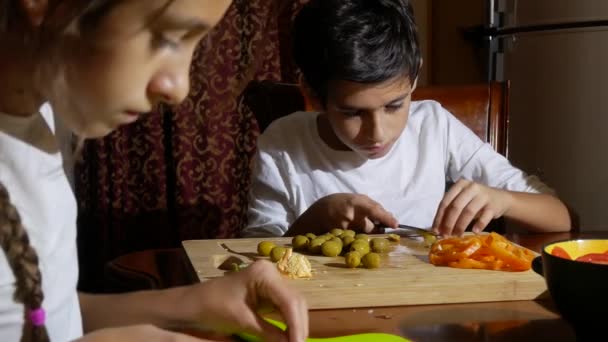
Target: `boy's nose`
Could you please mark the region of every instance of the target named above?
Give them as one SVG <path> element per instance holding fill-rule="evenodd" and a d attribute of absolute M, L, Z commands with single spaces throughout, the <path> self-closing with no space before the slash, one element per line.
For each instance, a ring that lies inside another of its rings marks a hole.
<path fill-rule="evenodd" d="M 367 123 L 367 134 L 369 140 L 376 142 L 381 142 L 383 139 L 384 129 L 382 125 L 381 115 L 375 113 L 370 115 L 369 119 Z"/>

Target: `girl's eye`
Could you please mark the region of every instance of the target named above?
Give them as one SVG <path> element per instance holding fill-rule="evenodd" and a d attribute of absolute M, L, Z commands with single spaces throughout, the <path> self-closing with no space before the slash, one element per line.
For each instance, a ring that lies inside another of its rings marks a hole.
<path fill-rule="evenodd" d="M 156 33 L 153 37 L 153 44 L 154 48 L 166 48 L 175 49 L 179 48 L 180 44 L 180 42 L 181 41 L 170 38 L 166 35 L 162 33 Z"/>

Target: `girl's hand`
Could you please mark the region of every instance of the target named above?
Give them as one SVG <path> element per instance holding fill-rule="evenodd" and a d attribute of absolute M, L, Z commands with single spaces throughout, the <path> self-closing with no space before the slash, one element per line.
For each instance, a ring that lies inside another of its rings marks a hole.
<path fill-rule="evenodd" d="M 212 279 L 192 286 L 184 293 L 182 305 L 190 308 L 186 311 L 192 313 L 197 322 L 204 324 L 204 328 L 229 334 L 240 332 L 250 333 L 261 337 L 266 341 L 279 341 L 304 342 L 308 334 L 308 309 L 303 297 L 289 287 L 278 271 L 274 264 L 267 261 L 257 261 L 241 271 L 224 277 Z M 286 333 L 265 321 L 258 311 L 270 308 L 277 308 L 288 328 Z"/>
<path fill-rule="evenodd" d="M 504 215 L 511 206 L 511 197 L 509 192 L 492 188 L 470 181 L 461 179 L 450 188 L 440 203 L 433 224 L 433 230 L 442 235 L 449 236 L 453 235 L 460 236 L 464 233 L 465 229 L 475 220 L 472 231 L 478 233 L 485 229 L 492 219 L 498 218 Z"/>
<path fill-rule="evenodd" d="M 206 341 L 191 336 L 163 330 L 152 325 L 137 325 L 131 326 L 102 329 L 88 334 L 77 340 L 77 342 L 109 342 L 120 341 L 143 342 L 151 341 L 152 342 L 195 342 Z"/>

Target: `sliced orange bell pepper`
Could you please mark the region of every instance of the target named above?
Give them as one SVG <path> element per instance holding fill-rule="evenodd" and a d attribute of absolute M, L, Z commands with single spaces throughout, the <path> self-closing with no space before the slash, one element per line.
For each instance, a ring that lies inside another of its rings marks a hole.
<path fill-rule="evenodd" d="M 449 238 L 437 241 L 433 244 L 429 253 L 429 259 L 432 264 L 439 266 L 446 266 L 460 268 L 497 270 L 506 271 L 524 271 L 530 269 L 531 263 L 535 256 L 533 252 L 525 248 L 516 245 L 499 234 L 493 232 L 487 235 L 474 235 L 457 238 Z"/>

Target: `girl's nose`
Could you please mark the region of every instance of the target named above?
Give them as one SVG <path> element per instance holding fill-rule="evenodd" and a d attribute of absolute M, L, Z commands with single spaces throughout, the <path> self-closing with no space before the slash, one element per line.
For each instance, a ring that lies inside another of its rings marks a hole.
<path fill-rule="evenodd" d="M 189 92 L 189 77 L 188 72 L 184 73 L 158 72 L 151 80 L 148 86 L 148 93 L 154 103 L 163 102 L 173 105 L 181 103 L 187 96 Z"/>

